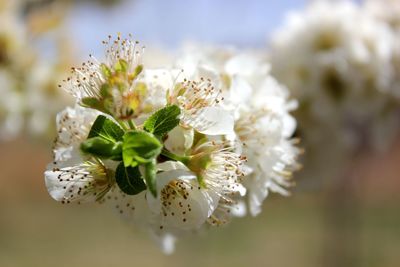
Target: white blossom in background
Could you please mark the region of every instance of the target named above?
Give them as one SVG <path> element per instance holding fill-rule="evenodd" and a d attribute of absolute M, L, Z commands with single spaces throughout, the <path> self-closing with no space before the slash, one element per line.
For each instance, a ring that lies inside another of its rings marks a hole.
<path fill-rule="evenodd" d="M 272 35 L 269 56 L 272 66 L 272 73 L 289 88 L 293 97 L 299 100 L 299 109 L 294 113 L 300 124 L 299 134 L 304 141 L 307 152 L 305 165 L 310 166 L 313 158 L 317 161 L 316 167 L 323 171 L 322 176 L 330 172 L 323 167 L 332 169 L 332 173 L 339 169 L 343 162 L 349 161 L 345 156 L 366 147 L 381 148 L 387 146 L 396 134 L 399 124 L 396 119 L 397 105 L 391 93 L 395 71 L 392 64 L 396 44 L 392 33 L 387 24 L 365 12 L 362 7 L 351 1 L 313 1 L 304 10 L 290 13 L 285 23 Z M 329 160 L 333 164 L 326 164 Z"/>
<path fill-rule="evenodd" d="M 33 37 L 30 32 L 26 20 L 23 16 L 23 1 L 12 1 L 0 0 L 0 80 L 1 82 L 0 91 L 3 97 L 0 101 L 0 140 L 8 140 L 14 138 L 22 133 L 26 133 L 35 137 L 41 137 L 48 138 L 49 130 L 54 128 L 52 118 L 62 107 L 71 102 L 71 98 L 66 94 L 57 89 L 57 85 L 60 78 L 64 74 L 63 65 L 65 63 L 57 59 L 52 62 L 40 58 L 39 51 L 36 51 L 32 45 Z"/>
<path fill-rule="evenodd" d="M 96 202 L 109 204 L 126 220 L 136 227 L 147 228 L 166 253 L 172 252 L 176 238 L 215 226 L 226 224 L 234 216 L 246 215 L 245 201 L 249 203 L 251 214 L 256 215 L 260 212 L 263 200 L 270 191 L 288 195 L 287 187 L 292 186 L 291 173 L 298 167 L 296 160 L 299 151 L 291 137 L 297 124 L 288 112 L 297 106 L 295 101 L 288 101 L 288 91 L 268 74 L 269 67 L 250 54 L 241 54 L 228 50 L 213 50 L 221 59 L 209 57 L 199 48 L 180 58 L 173 67 L 147 68 L 143 63 L 143 48 L 130 38 L 125 39 L 118 35 L 116 39 L 110 38 L 104 42 L 106 50 L 106 60 L 91 59 L 77 68 L 72 68 L 72 75 L 60 85 L 77 99 L 77 105 L 61 112 L 57 117 L 58 136 L 54 146 L 54 162 L 50 164 L 45 174 L 46 185 L 51 196 L 62 203 Z"/>
<path fill-rule="evenodd" d="M 397 99 L 400 97 L 400 2 L 396 0 L 366 0 L 364 6 L 364 12 L 365 12 L 376 19 L 385 24 L 390 28 L 394 39 L 394 47 L 393 56 L 391 61 L 394 75 L 390 89 Z"/>
<path fill-rule="evenodd" d="M 23 123 L 22 107 L 21 106 L 22 98 L 21 93 L 17 90 L 19 86 L 20 81 L 14 70 L 17 67 L 26 65 L 25 62 L 25 56 L 21 52 L 24 48 L 26 42 L 24 29 L 21 21 L 19 21 L 16 15 L 17 4 L 18 0 L 14 2 L 2 0 L 0 3 L 0 80 L 1 82 L 0 91 L 3 96 L 0 101 L 0 138 L 2 139 L 11 137 L 21 130 Z"/>
<path fill-rule="evenodd" d="M 389 24 L 389 26 L 396 30 L 400 30 L 400 16 L 399 18 L 400 10 L 400 2 L 396 0 L 366 0 L 364 6 L 365 10 L 371 15 Z"/>

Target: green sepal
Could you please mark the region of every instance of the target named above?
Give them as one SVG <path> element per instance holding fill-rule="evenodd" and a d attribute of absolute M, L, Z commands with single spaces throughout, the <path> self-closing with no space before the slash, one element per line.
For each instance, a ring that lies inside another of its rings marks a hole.
<path fill-rule="evenodd" d="M 117 63 L 114 66 L 114 70 L 117 72 L 121 72 L 125 73 L 127 71 L 128 67 L 128 62 L 123 59 L 119 59 Z"/>
<path fill-rule="evenodd" d="M 134 73 L 129 74 L 129 80 L 132 81 L 136 79 L 140 74 L 143 70 L 143 65 L 138 65 L 133 72 Z"/>
<path fill-rule="evenodd" d="M 110 76 L 111 78 L 112 73 L 110 69 L 106 64 L 102 63 L 100 66 L 101 70 L 105 77 L 109 78 Z"/>
<path fill-rule="evenodd" d="M 104 98 L 106 98 L 111 97 L 110 90 L 111 92 L 110 85 L 107 83 L 103 84 L 102 84 L 100 88 L 100 95 Z"/>
<path fill-rule="evenodd" d="M 122 161 L 118 166 L 115 173 L 115 179 L 117 184 L 121 190 L 123 192 L 128 195 L 134 195 L 138 194 L 143 191 L 146 190 L 146 185 L 142 178 L 142 176 L 140 172 L 138 167 L 125 167 Z"/>

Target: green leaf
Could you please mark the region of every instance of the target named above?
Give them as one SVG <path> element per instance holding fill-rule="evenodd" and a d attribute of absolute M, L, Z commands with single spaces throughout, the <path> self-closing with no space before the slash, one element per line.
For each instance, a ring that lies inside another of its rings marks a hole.
<path fill-rule="evenodd" d="M 145 180 L 148 188 L 151 193 L 154 197 L 157 197 L 156 177 L 156 161 L 154 158 L 152 161 L 146 164 L 145 165 Z"/>
<path fill-rule="evenodd" d="M 115 160 L 122 160 L 122 143 L 121 141 L 115 142 L 105 139 L 99 136 L 98 136 L 86 140 L 82 142 L 80 147 L 82 152 L 93 155 L 100 158 L 105 158 Z"/>
<path fill-rule="evenodd" d="M 103 115 L 99 115 L 94 122 L 86 140 L 82 142 L 80 147 L 82 152 L 101 158 L 116 160 L 122 160 L 122 139 L 124 132 L 117 124 Z"/>
<path fill-rule="evenodd" d="M 119 187 L 121 191 L 128 195 L 134 195 L 138 194 L 143 191 L 146 190 L 146 185 L 143 180 L 140 172 L 138 168 L 139 167 L 125 167 L 123 163 L 121 162 L 118 166 L 116 170 L 115 175 L 116 182 Z"/>
<path fill-rule="evenodd" d="M 152 134 L 146 132 L 132 131 L 125 134 L 123 138 L 123 158 L 124 164 L 127 168 L 129 166 L 134 167 L 140 164 L 149 163 L 159 155 L 162 149 L 162 145 L 158 139 Z"/>
<path fill-rule="evenodd" d="M 180 108 L 176 105 L 170 105 L 155 112 L 145 121 L 144 125 L 144 129 L 149 132 L 159 137 L 167 133 L 177 126 L 180 120 L 179 116 L 181 112 Z"/>
<path fill-rule="evenodd" d="M 122 140 L 122 138 L 124 134 L 124 132 L 122 128 L 110 119 L 102 115 L 99 115 L 93 124 L 88 136 L 88 140 L 90 138 L 96 137 L 100 137 L 111 142 L 123 141 Z"/>

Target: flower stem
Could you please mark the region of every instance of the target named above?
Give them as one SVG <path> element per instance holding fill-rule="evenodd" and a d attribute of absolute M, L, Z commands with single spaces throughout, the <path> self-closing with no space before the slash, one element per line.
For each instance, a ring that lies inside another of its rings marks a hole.
<path fill-rule="evenodd" d="M 161 153 L 164 156 L 168 158 L 173 160 L 182 162 L 183 163 L 186 165 L 189 161 L 189 157 L 187 156 L 183 156 L 177 155 L 169 151 L 164 148 Z"/>

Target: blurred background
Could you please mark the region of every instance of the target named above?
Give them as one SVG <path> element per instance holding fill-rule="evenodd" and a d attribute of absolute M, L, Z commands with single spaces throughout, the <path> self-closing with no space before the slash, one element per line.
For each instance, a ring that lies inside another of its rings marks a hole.
<path fill-rule="evenodd" d="M 73 101 L 56 89 L 57 82 L 65 76 L 70 66 L 86 58 L 89 53 L 102 56 L 103 47 L 100 42 L 109 34 L 130 33 L 149 49 L 145 54 L 150 62 L 164 62 L 166 51 L 176 51 L 182 43 L 189 41 L 236 46 L 240 48 L 265 49 L 272 33 L 283 24 L 288 11 L 304 9 L 309 0 L 251 1 L 206 0 L 202 1 L 108 0 L 63 1 L 59 0 L 0 0 L 0 94 L 0 118 L 2 126 L 0 148 L 0 266 L 194 266 L 338 266 L 366 266 L 393 267 L 400 266 L 400 135 L 387 148 L 378 152 L 353 153 L 347 159 L 350 163 L 335 182 L 321 183 L 318 177 L 310 177 L 307 171 L 295 175 L 297 185 L 289 199 L 273 194 L 266 201 L 261 215 L 255 218 L 235 219 L 231 224 L 204 234 L 180 240 L 173 255 L 165 257 L 144 231 L 131 229 L 109 210 L 99 205 L 64 206 L 51 199 L 44 185 L 43 171 L 51 159 L 51 141 L 54 137 L 55 113 Z M 10 92 L 9 82 L 18 89 Z M 23 109 L 15 109 L 21 103 L 26 103 Z"/>

